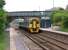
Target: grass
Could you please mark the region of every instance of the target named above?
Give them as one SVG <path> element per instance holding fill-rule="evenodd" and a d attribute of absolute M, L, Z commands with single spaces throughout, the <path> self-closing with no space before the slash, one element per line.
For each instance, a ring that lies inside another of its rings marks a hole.
<path fill-rule="evenodd" d="M 66 32 L 68 32 L 68 28 L 62 28 L 61 31 Z"/>
<path fill-rule="evenodd" d="M 6 48 L 5 42 L 0 42 L 0 50 L 5 50 Z"/>
<path fill-rule="evenodd" d="M 6 41 L 4 33 L 0 35 L 0 50 L 6 50 Z"/>

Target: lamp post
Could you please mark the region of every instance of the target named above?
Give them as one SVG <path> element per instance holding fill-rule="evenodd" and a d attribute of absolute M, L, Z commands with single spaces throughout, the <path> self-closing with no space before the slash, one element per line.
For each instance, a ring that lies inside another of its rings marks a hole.
<path fill-rule="evenodd" d="M 53 9 L 54 7 L 54 0 L 53 1 Z"/>

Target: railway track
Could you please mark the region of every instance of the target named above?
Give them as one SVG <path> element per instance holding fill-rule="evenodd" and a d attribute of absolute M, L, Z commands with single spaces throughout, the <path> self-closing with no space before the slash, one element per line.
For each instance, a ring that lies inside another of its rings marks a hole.
<path fill-rule="evenodd" d="M 24 32 L 25 37 L 26 36 L 38 45 L 44 50 L 68 50 L 68 44 L 67 40 L 68 40 L 67 36 L 62 35 L 49 32 L 43 32 L 36 34 L 31 34 L 25 31 L 21 31 Z"/>

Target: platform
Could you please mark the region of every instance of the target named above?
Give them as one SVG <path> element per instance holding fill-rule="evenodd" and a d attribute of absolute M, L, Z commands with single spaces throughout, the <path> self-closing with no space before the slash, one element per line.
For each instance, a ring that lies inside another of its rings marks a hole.
<path fill-rule="evenodd" d="M 57 31 L 50 28 L 40 28 L 40 30 L 47 31 L 54 32 L 59 34 L 68 35 L 68 32 Z"/>
<path fill-rule="evenodd" d="M 42 50 L 39 46 L 34 43 L 28 38 L 22 34 L 19 30 L 15 30 L 14 28 L 10 28 L 10 50 Z"/>

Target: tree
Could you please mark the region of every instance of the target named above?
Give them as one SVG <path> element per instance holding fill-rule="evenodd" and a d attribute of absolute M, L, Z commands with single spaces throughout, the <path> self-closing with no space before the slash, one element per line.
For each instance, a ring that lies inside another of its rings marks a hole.
<path fill-rule="evenodd" d="M 0 8 L 3 8 L 4 4 L 5 6 L 5 1 L 4 0 L 0 0 Z"/>
<path fill-rule="evenodd" d="M 52 24 L 57 25 L 61 25 L 62 17 L 64 16 L 64 12 L 65 12 L 63 8 L 54 8 L 54 11 L 53 11 L 51 16 L 52 20 L 51 18 Z"/>
<path fill-rule="evenodd" d="M 6 20 L 5 22 L 6 16 L 4 15 L 6 15 L 4 10 L 3 9 L 4 4 L 5 6 L 5 1 L 4 0 L 0 0 L 0 34 L 4 32 L 5 26 Z"/>
<path fill-rule="evenodd" d="M 62 27 L 67 27 L 68 29 L 68 11 L 65 10 L 61 8 L 57 10 L 54 10 L 51 17 L 52 19 L 51 20 L 53 25 L 60 25 Z"/>
<path fill-rule="evenodd" d="M 68 28 L 68 17 L 67 15 L 64 19 L 62 25 L 63 23 L 63 28 Z"/>

